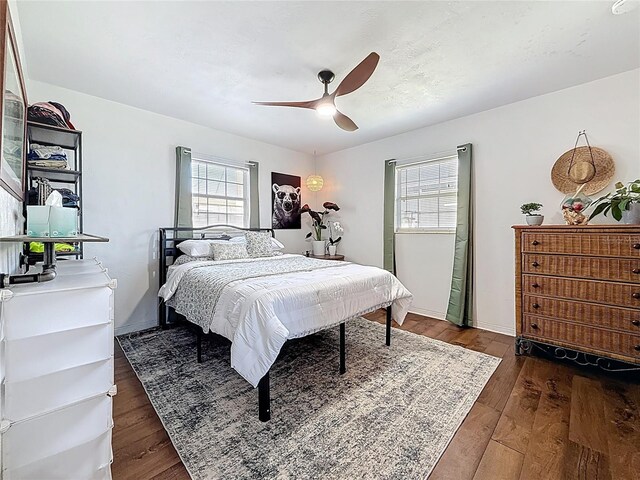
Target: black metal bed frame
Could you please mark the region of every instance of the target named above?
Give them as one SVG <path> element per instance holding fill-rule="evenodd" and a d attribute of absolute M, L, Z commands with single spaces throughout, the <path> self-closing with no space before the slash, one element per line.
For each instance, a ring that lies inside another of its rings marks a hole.
<path fill-rule="evenodd" d="M 245 228 L 221 224 L 199 228 L 181 227 L 165 227 L 159 228 L 159 288 L 166 283 L 169 258 L 174 261 L 183 253 L 177 248 L 180 243 L 187 240 L 218 239 L 228 240 L 233 237 L 224 230 L 241 231 L 269 231 L 274 238 L 276 233 L 270 228 Z M 269 372 L 267 372 L 259 382 L 258 387 L 259 420 L 265 422 L 270 420 L 270 385 Z M 161 297 L 158 306 L 158 325 L 165 330 L 170 324 L 167 320 L 168 316 L 177 320 L 182 319 L 188 322 L 186 318 L 167 306 Z M 339 370 L 341 375 L 346 373 L 346 322 L 340 324 L 340 365 Z M 202 342 L 204 333 L 200 327 L 196 326 L 197 343 L 196 348 L 197 362 L 202 364 Z M 390 347 L 391 335 L 391 306 L 387 306 L 386 311 L 386 345 Z M 180 233 L 191 234 L 183 237 Z"/>

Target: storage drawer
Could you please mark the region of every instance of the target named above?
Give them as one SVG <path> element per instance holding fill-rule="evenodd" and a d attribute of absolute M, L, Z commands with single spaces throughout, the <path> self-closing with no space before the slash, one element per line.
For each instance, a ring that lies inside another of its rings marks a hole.
<path fill-rule="evenodd" d="M 20 382 L 109 358 L 113 355 L 113 327 L 111 323 L 103 324 L 32 337 L 11 341 L 7 339 L 3 340 L 6 365 L 5 374 L 5 382 Z"/>
<path fill-rule="evenodd" d="M 112 429 L 110 428 L 96 438 L 75 447 L 17 468 L 9 468 L 4 471 L 4 478 L 8 480 L 35 479 L 60 480 L 78 479 L 95 480 L 103 480 L 110 479 Z"/>
<path fill-rule="evenodd" d="M 602 256 L 632 258 L 640 258 L 640 235 L 636 234 L 586 233 L 562 233 L 540 232 L 523 232 L 521 248 L 523 252 L 564 254 L 571 255 Z"/>
<path fill-rule="evenodd" d="M 606 353 L 612 353 L 625 356 L 636 361 L 640 361 L 640 335 L 634 335 L 618 332 L 614 332 L 573 323 L 553 320 L 535 316 L 524 315 L 522 333 L 528 337 L 535 337 L 542 341 L 547 340 L 551 343 L 558 342 L 579 347 L 584 347 Z"/>
<path fill-rule="evenodd" d="M 636 308 L 640 308 L 640 285 L 623 283 L 607 282 L 592 280 L 581 280 L 565 278 L 534 275 L 522 275 L 522 290 L 524 294 L 538 295 L 577 300 L 583 300 L 587 302 Z"/>
<path fill-rule="evenodd" d="M 103 360 L 70 368 L 18 382 L 6 381 L 4 386 L 5 402 L 4 417 L 10 419 L 15 422 L 58 409 L 67 405 L 93 397 L 107 391 L 112 387 L 114 380 L 114 365 L 113 356 Z"/>
<path fill-rule="evenodd" d="M 113 426 L 112 415 L 112 398 L 106 394 L 75 404 L 45 415 L 11 425 L 3 435 L 2 442 L 2 459 L 3 469 L 10 471 L 19 471 L 33 465 L 53 466 L 57 461 L 57 470 L 67 472 L 66 478 L 73 478 L 74 472 L 82 470 L 84 465 L 89 464 L 97 469 L 110 462 L 110 449 L 105 444 L 103 450 L 92 452 L 82 448 L 109 432 Z M 51 478 L 43 469 L 39 475 L 31 478 Z M 57 455 L 67 459 L 67 463 L 56 460 Z M 73 454 L 79 450 L 83 450 L 81 455 Z M 74 478 L 84 478 L 80 475 Z M 14 478 L 27 478 L 18 476 Z"/>
<path fill-rule="evenodd" d="M 629 309 L 582 302 L 572 301 L 533 295 L 524 295 L 523 299 L 522 308 L 525 314 L 548 317 L 580 323 L 587 325 L 618 330 L 640 335 L 640 310 Z"/>
<path fill-rule="evenodd" d="M 536 254 L 522 254 L 522 269 L 523 273 L 541 274 L 568 277 L 584 278 L 619 281 L 631 283 L 640 283 L 640 258 L 636 259 L 610 258 Z"/>

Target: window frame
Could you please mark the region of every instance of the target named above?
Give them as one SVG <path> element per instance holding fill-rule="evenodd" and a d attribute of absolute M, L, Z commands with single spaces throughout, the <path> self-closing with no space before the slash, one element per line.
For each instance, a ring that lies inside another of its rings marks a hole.
<path fill-rule="evenodd" d="M 250 228 L 250 172 L 248 167 L 238 164 L 232 164 L 220 161 L 192 157 L 191 162 L 191 180 L 192 184 L 191 199 L 192 225 L 196 228 L 201 228 L 208 225 L 225 224 L 246 228 Z M 226 213 L 216 213 L 206 212 L 206 225 L 200 226 L 196 220 L 197 219 L 195 200 L 197 197 L 205 200 L 214 199 L 225 200 L 226 208 Z M 242 225 L 235 225 L 229 221 L 229 200 L 238 201 L 243 201 Z M 224 180 L 209 179 L 206 167 L 209 164 L 224 168 Z M 208 193 L 208 181 L 214 181 L 224 183 L 225 195 Z M 237 197 L 228 195 L 228 184 L 237 185 L 242 185 L 243 191 L 243 197 Z M 242 172 L 243 183 L 239 183 L 227 180 L 229 177 L 228 172 L 230 169 Z M 194 181 L 205 181 L 205 193 L 199 193 L 193 189 L 193 185 Z M 213 222 L 209 220 L 209 215 L 225 215 L 225 222 Z M 205 178 L 201 177 L 197 168 L 200 164 L 205 165 Z"/>
<path fill-rule="evenodd" d="M 453 160 L 458 161 L 457 153 L 453 154 L 431 158 L 414 159 L 410 161 L 396 163 L 395 168 L 395 190 L 394 195 L 395 199 L 394 212 L 394 234 L 455 234 L 456 230 L 456 226 L 450 227 L 421 227 L 409 228 L 400 226 L 401 220 L 401 204 L 403 200 L 412 199 L 419 200 L 425 198 L 439 198 L 443 195 L 440 189 L 436 193 L 402 197 L 400 194 L 401 188 L 401 171 L 413 167 L 419 167 L 423 165 L 435 163 L 443 163 Z M 456 163 L 456 188 L 446 194 L 455 194 L 456 198 L 456 214 L 457 212 L 457 194 L 458 190 L 457 186 L 458 172 Z M 438 224 L 440 212 L 438 209 Z"/>

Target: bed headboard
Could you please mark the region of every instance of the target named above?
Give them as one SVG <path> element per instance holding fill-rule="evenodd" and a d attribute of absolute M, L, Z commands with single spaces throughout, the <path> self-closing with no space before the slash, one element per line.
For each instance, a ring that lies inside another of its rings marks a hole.
<path fill-rule="evenodd" d="M 182 242 L 186 240 L 216 239 L 227 240 L 235 236 L 241 236 L 247 231 L 263 231 L 270 232 L 273 238 L 276 234 L 272 228 L 245 228 L 222 224 L 217 224 L 199 228 L 183 227 L 165 227 L 159 228 L 159 266 L 158 270 L 159 284 L 159 289 L 166 281 L 168 267 L 183 253 L 176 247 Z M 160 298 L 159 313 L 159 324 L 162 326 L 166 325 L 166 307 Z"/>

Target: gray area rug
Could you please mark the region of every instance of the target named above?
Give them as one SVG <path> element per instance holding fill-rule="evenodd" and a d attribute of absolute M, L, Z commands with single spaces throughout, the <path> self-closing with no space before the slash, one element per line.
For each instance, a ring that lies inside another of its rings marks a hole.
<path fill-rule="evenodd" d="M 119 337 L 120 344 L 140 379 L 186 467 L 194 479 L 423 479 L 428 476 L 499 363 L 497 358 L 396 329 L 392 331 L 392 347 L 384 346 L 384 326 L 364 319 L 357 319 L 347 324 L 347 374 L 339 375 L 339 340 L 337 327 L 300 339 L 288 341 L 271 371 L 272 418 L 270 422 L 260 423 L 257 414 L 257 391 L 229 366 L 229 346 L 219 342 L 204 342 L 202 365 L 195 362 L 195 333 L 183 327 L 163 331 L 155 330 Z"/>

